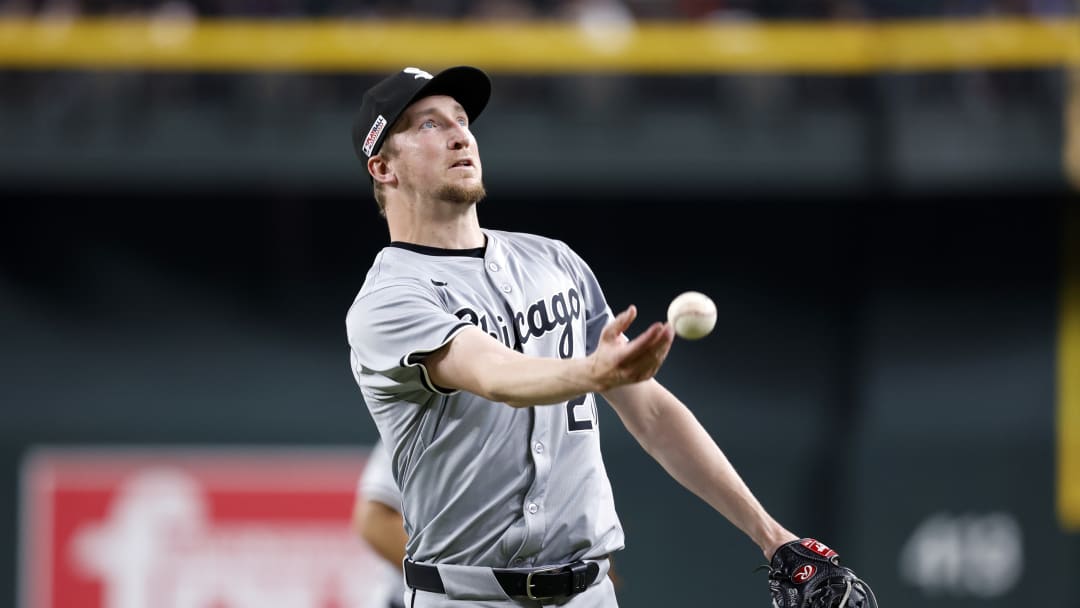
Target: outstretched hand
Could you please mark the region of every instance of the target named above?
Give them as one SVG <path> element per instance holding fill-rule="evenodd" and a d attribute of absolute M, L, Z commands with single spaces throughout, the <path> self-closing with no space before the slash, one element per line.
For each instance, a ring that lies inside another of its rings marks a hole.
<path fill-rule="evenodd" d="M 666 323 L 656 322 L 632 340 L 628 340 L 624 334 L 637 316 L 636 307 L 632 305 L 617 316 L 604 328 L 597 348 L 590 356 L 592 373 L 603 390 L 643 381 L 652 378 L 658 371 L 669 351 L 675 335 L 672 327 Z"/>

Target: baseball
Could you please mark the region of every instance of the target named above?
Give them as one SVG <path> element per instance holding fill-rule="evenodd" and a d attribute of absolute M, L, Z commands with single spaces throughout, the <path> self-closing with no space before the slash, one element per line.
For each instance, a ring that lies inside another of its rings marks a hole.
<path fill-rule="evenodd" d="M 677 335 L 685 339 L 692 340 L 703 338 L 713 330 L 717 319 L 717 311 L 714 302 L 707 296 L 702 293 L 694 291 L 687 291 L 674 298 L 668 309 L 668 321 L 674 328 Z"/>

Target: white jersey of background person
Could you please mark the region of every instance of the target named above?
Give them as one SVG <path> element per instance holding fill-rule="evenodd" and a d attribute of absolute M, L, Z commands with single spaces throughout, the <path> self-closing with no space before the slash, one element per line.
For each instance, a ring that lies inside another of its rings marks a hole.
<path fill-rule="evenodd" d="M 373 447 L 360 478 L 357 489 L 358 495 L 369 501 L 379 502 L 399 512 L 401 511 L 401 494 L 392 476 L 388 453 L 380 439 Z M 400 605 L 405 592 L 404 582 L 399 565 L 384 563 L 384 571 L 385 587 L 380 594 L 380 599 L 388 606 Z"/>

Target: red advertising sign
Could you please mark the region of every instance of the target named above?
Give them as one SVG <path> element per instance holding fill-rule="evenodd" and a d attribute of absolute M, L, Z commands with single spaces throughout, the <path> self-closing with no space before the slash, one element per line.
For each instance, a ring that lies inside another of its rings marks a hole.
<path fill-rule="evenodd" d="M 359 477 L 366 460 L 366 450 L 153 448 L 44 449 L 34 450 L 24 462 L 20 554 L 21 608 L 383 608 L 388 567 L 351 531 L 350 520 Z"/>

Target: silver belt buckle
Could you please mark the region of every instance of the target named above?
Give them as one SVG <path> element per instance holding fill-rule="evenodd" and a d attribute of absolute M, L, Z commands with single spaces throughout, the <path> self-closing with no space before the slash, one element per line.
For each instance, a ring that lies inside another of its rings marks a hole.
<path fill-rule="evenodd" d="M 543 568 L 531 571 L 527 574 L 526 583 L 526 595 L 528 599 L 539 601 L 540 600 L 550 599 L 556 596 L 534 596 L 532 590 L 533 584 L 532 580 L 534 575 L 548 572 L 552 572 L 562 570 L 564 566 L 550 566 L 552 567 Z"/>

